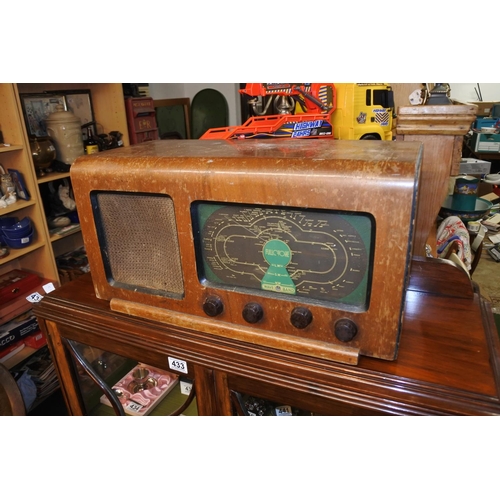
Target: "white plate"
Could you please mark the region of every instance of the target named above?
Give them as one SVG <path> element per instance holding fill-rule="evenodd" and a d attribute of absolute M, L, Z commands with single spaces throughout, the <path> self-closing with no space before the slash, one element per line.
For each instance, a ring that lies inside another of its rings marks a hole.
<path fill-rule="evenodd" d="M 494 134 L 499 130 L 494 127 L 482 127 L 481 129 L 481 133 L 490 134 Z"/>
<path fill-rule="evenodd" d="M 485 177 L 483 180 L 484 182 L 492 184 L 500 184 L 500 174 L 496 173 L 498 174 L 491 174 L 485 175 Z"/>

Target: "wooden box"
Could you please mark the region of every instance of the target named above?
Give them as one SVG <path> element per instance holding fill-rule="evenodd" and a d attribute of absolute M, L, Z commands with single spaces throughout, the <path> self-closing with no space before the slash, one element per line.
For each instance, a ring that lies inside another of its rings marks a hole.
<path fill-rule="evenodd" d="M 40 285 L 42 281 L 41 277 L 33 273 L 21 270 L 13 270 L 0 276 L 0 308 L 10 302 L 30 292 L 30 290 Z"/>

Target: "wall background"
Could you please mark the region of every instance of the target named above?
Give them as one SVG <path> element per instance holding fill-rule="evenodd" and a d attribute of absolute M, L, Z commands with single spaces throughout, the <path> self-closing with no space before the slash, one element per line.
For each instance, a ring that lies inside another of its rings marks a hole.
<path fill-rule="evenodd" d="M 478 99 L 474 88 L 480 87 L 483 101 L 500 101 L 500 83 L 450 83 L 451 91 L 450 95 L 454 99 L 460 101 L 471 102 L 478 101 Z"/>
<path fill-rule="evenodd" d="M 229 126 L 241 125 L 241 114 L 240 95 L 238 92 L 239 84 L 235 83 L 149 83 L 150 96 L 154 99 L 162 99 L 188 97 L 191 101 L 197 92 L 206 88 L 211 88 L 219 91 L 225 96 L 228 103 L 229 113 Z"/>
<path fill-rule="evenodd" d="M 229 112 L 229 126 L 241 125 L 241 113 L 239 88 L 239 84 L 235 83 L 149 83 L 150 94 L 153 99 L 160 99 L 186 97 L 193 99 L 197 92 L 205 88 L 212 88 L 217 90 L 224 94 L 228 102 Z M 482 95 L 484 101 L 500 101 L 500 83 L 450 83 L 451 91 L 451 98 L 463 102 L 472 102 L 478 100 L 474 88 L 480 87 Z M 419 88 L 420 84 L 401 83 L 394 84 L 396 107 L 410 105 L 408 98 L 412 91 Z"/>

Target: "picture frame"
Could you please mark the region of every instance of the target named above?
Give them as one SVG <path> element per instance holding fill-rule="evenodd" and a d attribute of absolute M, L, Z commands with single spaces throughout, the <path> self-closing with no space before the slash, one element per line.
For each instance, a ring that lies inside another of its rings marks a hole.
<path fill-rule="evenodd" d="M 46 137 L 48 134 L 45 121 L 50 114 L 56 111 L 56 106 L 60 104 L 67 110 L 66 100 L 63 92 L 56 92 L 58 93 L 20 94 L 20 99 L 27 131 L 30 137 Z"/>
<path fill-rule="evenodd" d="M 91 123 L 87 128 L 91 128 L 94 135 L 96 134 L 95 116 L 94 115 L 91 93 L 90 89 L 82 89 L 80 90 L 64 90 L 59 92 L 64 95 L 66 103 L 67 110 L 72 112 L 75 116 L 79 118 L 82 126 Z M 83 139 L 86 140 L 87 132 L 86 128 L 82 129 Z"/>
<path fill-rule="evenodd" d="M 155 109 L 155 115 L 159 131 L 160 138 L 174 138 L 191 139 L 190 110 L 190 98 L 173 98 L 171 99 L 165 99 L 153 100 L 153 105 Z"/>
<path fill-rule="evenodd" d="M 26 201 L 30 200 L 30 195 L 25 183 L 22 173 L 17 170 L 13 169 L 8 169 L 8 173 L 10 174 L 15 186 L 18 199 L 21 199 Z"/>

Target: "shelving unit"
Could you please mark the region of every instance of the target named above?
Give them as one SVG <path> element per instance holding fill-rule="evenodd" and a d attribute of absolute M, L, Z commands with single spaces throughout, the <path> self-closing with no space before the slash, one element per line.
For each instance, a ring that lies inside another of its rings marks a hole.
<path fill-rule="evenodd" d="M 6 168 L 15 168 L 22 172 L 31 196 L 30 202 L 19 201 L 5 209 L 0 209 L 0 216 L 15 212 L 18 217 L 28 215 L 32 218 L 37 229 L 37 238 L 30 247 L 20 250 L 11 250 L 8 257 L 0 260 L 0 272 L 6 272 L 12 268 L 19 267 L 36 272 L 46 278 L 58 283 L 59 279 L 55 259 L 59 255 L 83 245 L 82 233 L 77 231 L 62 235 L 51 236 L 45 218 L 40 192 L 40 186 L 49 182 L 70 177 L 69 173 L 51 173 L 41 177 L 37 177 L 31 157 L 29 142 L 23 117 L 21 103 L 19 95 L 26 93 L 41 93 L 47 91 L 90 89 L 94 115 L 99 129 L 106 133 L 118 129 L 123 135 L 122 139 L 125 146 L 130 144 L 129 140 L 124 99 L 121 83 L 23 83 L 21 84 L 0 84 L 0 127 L 4 135 L 4 141 L 10 145 L 0 149 L 0 162 Z"/>
<path fill-rule="evenodd" d="M 98 130 L 107 133 L 116 130 L 123 134 L 122 140 L 126 147 L 129 143 L 124 99 L 121 83 L 112 84 L 102 83 L 97 84 L 87 83 L 25 83 L 21 84 L 9 83 L 0 83 L 0 126 L 6 146 L 0 144 L 0 162 L 5 170 L 16 169 L 21 173 L 30 195 L 30 201 L 19 200 L 6 208 L 0 208 L 0 216 L 30 217 L 35 228 L 35 237 L 30 245 L 22 249 L 9 249 L 9 255 L 0 259 L 0 275 L 17 268 L 33 272 L 50 281 L 57 287 L 60 283 L 56 260 L 57 256 L 83 246 L 82 232 L 78 230 L 62 235 L 51 235 L 48 227 L 40 190 L 42 185 L 55 180 L 69 178 L 70 173 L 51 173 L 39 178 L 33 164 L 29 140 L 23 116 L 20 94 L 27 93 L 41 93 L 45 91 L 90 89 L 95 119 L 99 126 Z M 26 347 L 19 354 L 8 360 L 9 369 L 37 350 Z"/>
<path fill-rule="evenodd" d="M 4 142 L 9 146 L 0 146 L 0 162 L 6 171 L 10 168 L 18 170 L 22 175 L 30 196 L 30 201 L 19 200 L 6 208 L 0 208 L 0 216 L 15 216 L 20 219 L 26 216 L 30 217 L 35 228 L 35 236 L 33 242 L 27 247 L 20 249 L 10 249 L 9 255 L 0 260 L 0 273 L 2 274 L 16 268 L 28 270 L 54 282 L 58 284 L 58 274 L 52 247 L 49 243 L 49 233 L 41 199 L 39 195 L 38 183 L 31 157 L 28 138 L 22 116 L 19 95 L 15 84 L 2 83 L 0 87 L 0 127 L 4 137 Z"/>
<path fill-rule="evenodd" d="M 31 93 L 39 93 L 47 91 L 70 90 L 90 90 L 95 121 L 98 125 L 98 131 L 106 133 L 118 129 L 123 135 L 124 146 L 130 145 L 123 92 L 121 83 L 25 83 L 17 85 L 18 94 Z M 49 235 L 55 257 L 79 247 L 83 246 L 83 239 L 80 231 L 74 231 L 63 235 Z M 70 177 L 70 173 L 59 173 L 55 172 L 36 179 L 39 186 L 49 182 Z"/>

